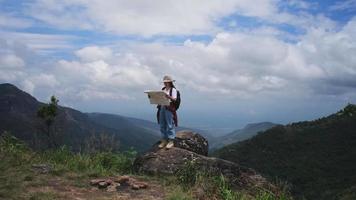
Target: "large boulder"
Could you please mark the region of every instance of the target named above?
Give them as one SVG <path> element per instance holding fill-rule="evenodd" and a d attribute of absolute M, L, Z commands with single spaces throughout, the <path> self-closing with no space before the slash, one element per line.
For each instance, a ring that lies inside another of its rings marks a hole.
<path fill-rule="evenodd" d="M 202 171 L 205 171 L 211 174 L 223 175 L 232 183 L 237 186 L 245 187 L 254 186 L 271 188 L 273 186 L 266 181 L 267 180 L 253 170 L 229 161 L 213 157 L 207 157 L 207 149 L 208 145 L 206 140 L 201 136 L 199 134 L 187 131 L 184 131 L 177 134 L 176 146 L 169 149 L 159 149 L 156 143 L 152 149 L 141 155 L 140 155 L 135 159 L 133 168 L 137 173 L 156 174 L 174 174 L 181 169 L 182 169 L 189 163 L 193 163 L 196 168 Z M 197 144 L 197 148 L 193 146 Z"/>

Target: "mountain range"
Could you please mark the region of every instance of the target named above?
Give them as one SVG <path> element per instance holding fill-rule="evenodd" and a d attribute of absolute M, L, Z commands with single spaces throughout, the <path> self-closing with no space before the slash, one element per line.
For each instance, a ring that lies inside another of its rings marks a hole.
<path fill-rule="evenodd" d="M 159 124 L 155 122 L 115 114 L 99 113 L 85 113 L 68 107 L 58 106 L 58 114 L 55 121 L 57 136 L 55 139 L 60 145 L 67 145 L 76 151 L 81 150 L 88 141 L 91 136 L 99 137 L 103 134 L 111 136 L 107 138 L 117 144 L 119 150 L 126 150 L 132 147 L 140 152 L 146 150 L 160 138 Z M 37 110 L 42 106 L 46 105 L 27 93 L 21 90 L 14 85 L 8 83 L 0 84 L 0 134 L 7 130 L 21 139 L 26 141 L 34 146 L 37 140 L 45 137 L 41 130 L 43 123 L 37 116 Z M 176 131 L 188 129 L 198 132 L 209 140 L 213 141 L 215 137 L 209 133 L 198 129 L 183 127 L 177 127 Z M 152 115 L 155 117 L 155 113 Z"/>
<path fill-rule="evenodd" d="M 213 151 L 217 149 L 230 144 L 248 139 L 256 135 L 260 132 L 264 131 L 277 125 L 279 125 L 271 122 L 261 122 L 259 123 L 255 123 L 247 124 L 244 128 L 236 130 L 232 132 L 222 136 L 214 138 L 211 143 L 211 150 L 209 151 Z"/>
<path fill-rule="evenodd" d="M 132 147 L 139 151 L 142 151 L 148 148 L 159 139 L 157 132 L 137 125 L 131 120 L 121 116 L 101 113 L 84 113 L 68 107 L 58 106 L 58 114 L 55 120 L 55 124 L 58 136 L 56 139 L 59 144 L 64 144 L 69 146 L 74 150 L 80 150 L 88 138 L 92 135 L 106 134 L 113 136 L 113 140 L 118 143 L 119 149 L 124 150 Z M 27 93 L 19 89 L 10 83 L 0 84 L 0 134 L 5 131 L 9 131 L 17 137 L 31 143 L 36 136 L 43 137 L 40 129 L 42 122 L 37 116 L 37 110 L 45 104 L 39 101 Z"/>

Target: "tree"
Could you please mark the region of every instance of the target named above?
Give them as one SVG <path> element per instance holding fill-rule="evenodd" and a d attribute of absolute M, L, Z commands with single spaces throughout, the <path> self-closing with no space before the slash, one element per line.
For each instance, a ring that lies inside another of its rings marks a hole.
<path fill-rule="evenodd" d="M 43 132 L 47 135 L 49 142 L 50 147 L 55 147 L 57 146 L 54 136 L 55 138 L 55 130 L 52 130 L 51 128 L 55 121 L 57 115 L 58 105 L 59 100 L 54 96 L 51 96 L 50 102 L 39 108 L 37 112 L 37 116 L 42 119 L 46 127 L 45 131 Z"/>

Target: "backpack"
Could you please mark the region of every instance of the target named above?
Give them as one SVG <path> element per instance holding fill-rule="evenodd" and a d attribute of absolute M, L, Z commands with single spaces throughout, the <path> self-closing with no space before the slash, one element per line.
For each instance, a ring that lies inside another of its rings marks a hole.
<path fill-rule="evenodd" d="M 176 110 L 178 110 L 181 102 L 181 99 L 179 90 L 175 89 L 177 90 L 177 96 L 176 101 L 173 101 L 172 103 L 174 106 Z M 172 96 L 172 89 L 174 88 L 171 88 L 170 91 L 170 96 Z M 166 88 L 164 87 L 161 89 L 163 90 Z"/>

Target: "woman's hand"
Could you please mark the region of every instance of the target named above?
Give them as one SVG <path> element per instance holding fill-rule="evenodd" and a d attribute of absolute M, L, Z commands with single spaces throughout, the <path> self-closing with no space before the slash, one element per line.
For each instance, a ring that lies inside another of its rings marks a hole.
<path fill-rule="evenodd" d="M 171 99 L 173 98 L 169 95 L 167 94 L 166 94 L 165 93 L 166 98 Z"/>

